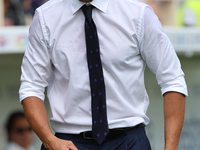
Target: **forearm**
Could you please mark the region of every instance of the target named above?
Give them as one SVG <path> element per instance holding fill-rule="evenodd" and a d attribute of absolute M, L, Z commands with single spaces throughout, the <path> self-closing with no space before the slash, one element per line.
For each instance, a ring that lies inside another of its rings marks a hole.
<path fill-rule="evenodd" d="M 50 143 L 52 142 L 55 137 L 52 133 L 49 125 L 48 120 L 46 109 L 44 104 L 43 101 L 36 97 L 28 97 L 22 101 L 23 106 L 26 117 L 29 123 L 35 132 L 41 140 L 44 143 L 45 147 L 50 147 Z"/>
<path fill-rule="evenodd" d="M 184 120 L 185 108 L 185 99 L 184 95 L 181 94 L 176 92 L 169 92 L 164 94 L 164 108 L 165 126 L 165 150 L 178 150 L 178 146 Z"/>

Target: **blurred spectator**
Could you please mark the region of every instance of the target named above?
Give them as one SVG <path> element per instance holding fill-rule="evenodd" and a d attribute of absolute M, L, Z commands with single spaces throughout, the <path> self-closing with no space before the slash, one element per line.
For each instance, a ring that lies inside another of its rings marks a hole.
<path fill-rule="evenodd" d="M 4 8 L 5 22 L 5 26 L 21 25 L 24 25 L 25 23 L 24 16 L 25 18 L 24 14 L 21 4 L 19 0 L 4 0 Z"/>
<path fill-rule="evenodd" d="M 25 23 L 26 25 L 30 25 L 32 21 L 34 12 L 34 10 L 31 5 L 33 5 L 31 3 L 33 2 L 30 0 L 21 0 L 21 4 L 24 11 L 25 17 Z"/>
<path fill-rule="evenodd" d="M 31 5 L 32 5 L 31 2 L 33 1 L 29 0 L 21 0 L 21 3 L 25 14 L 32 14 L 33 16 L 34 12 L 34 11 Z"/>
<path fill-rule="evenodd" d="M 47 1 L 49 0 L 20 0 L 21 2 L 21 4 L 23 8 L 25 15 L 25 23 L 26 25 L 30 25 L 32 21 L 33 17 L 35 13 L 35 10 L 40 6 Z"/>
<path fill-rule="evenodd" d="M 48 0 L 4 0 L 4 14 L 5 18 L 4 23 L 5 21 L 5 26 L 23 25 L 27 25 L 31 24 L 32 20 L 34 14 L 36 9 Z"/>
<path fill-rule="evenodd" d="M 6 150 L 35 150 L 34 148 L 30 146 L 32 143 L 34 138 L 34 134 L 24 115 L 24 113 L 20 111 L 15 111 L 17 112 L 14 112 L 9 116 L 6 124 L 6 128 L 8 137 L 8 144 Z"/>
<path fill-rule="evenodd" d="M 185 0 L 185 1 L 181 3 L 177 13 L 177 21 L 179 26 L 196 27 L 200 27 L 200 0 Z"/>
<path fill-rule="evenodd" d="M 9 6 L 10 8 L 10 0 L 4 0 L 4 18 L 5 26 L 10 26 L 14 25 L 14 21 L 10 18 L 8 18 L 7 14 L 6 16 Z"/>
<path fill-rule="evenodd" d="M 161 4 L 161 2 L 154 0 L 139 0 L 147 4 L 148 5 L 150 5 L 153 9 L 155 13 L 158 17 L 161 22 L 162 22 L 162 17 L 161 8 L 160 4 L 161 6 L 160 2 Z"/>

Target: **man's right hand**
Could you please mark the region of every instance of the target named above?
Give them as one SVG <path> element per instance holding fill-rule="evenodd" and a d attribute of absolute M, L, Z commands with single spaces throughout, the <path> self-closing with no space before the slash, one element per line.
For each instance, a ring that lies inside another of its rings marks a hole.
<path fill-rule="evenodd" d="M 45 106 L 42 100 L 36 97 L 29 97 L 25 99 L 22 102 L 25 114 L 28 121 L 32 128 L 38 136 L 43 143 L 46 149 L 49 150 L 78 150 L 74 144 L 70 141 L 64 140 L 58 138 L 52 133 L 49 125 L 48 118 Z"/>
<path fill-rule="evenodd" d="M 45 143 L 44 144 L 45 148 L 48 150 L 78 150 L 78 148 L 74 145 L 72 141 L 64 140 L 60 139 L 56 137 L 54 137 L 50 143 L 51 144 Z"/>

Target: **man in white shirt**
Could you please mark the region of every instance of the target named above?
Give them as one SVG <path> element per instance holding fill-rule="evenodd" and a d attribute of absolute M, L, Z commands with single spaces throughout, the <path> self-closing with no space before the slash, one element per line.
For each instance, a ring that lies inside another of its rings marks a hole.
<path fill-rule="evenodd" d="M 161 87 L 161 91 L 164 97 L 165 137 L 165 150 L 177 150 L 184 118 L 185 100 L 187 93 L 187 89 L 180 63 L 172 46 L 169 39 L 164 32 L 161 24 L 151 8 L 143 3 L 132 0 L 93 0 L 89 1 L 85 0 L 51 0 L 39 8 L 37 10 L 30 28 L 29 41 L 23 60 L 20 92 L 20 101 L 22 102 L 25 113 L 30 124 L 40 138 L 43 143 L 45 148 L 49 150 L 75 150 L 79 149 L 84 150 L 92 150 L 96 149 L 105 150 L 136 150 L 151 150 L 143 125 L 149 124 L 149 118 L 145 115 L 149 104 L 149 100 L 144 83 L 144 72 L 146 64 L 156 76 L 158 83 Z M 85 17 L 80 7 L 86 4 L 94 6 L 92 13 L 92 17 L 96 25 L 99 41 L 100 49 L 100 53 L 106 90 L 106 101 L 109 132 L 106 139 L 100 144 L 96 143 L 92 136 L 88 136 L 92 129 L 91 104 L 91 99 L 89 75 L 87 65 L 84 25 Z M 44 98 L 44 90 L 48 85 L 48 90 L 47 94 L 52 112 L 51 125 L 57 136 L 53 135 L 50 129 L 45 107 L 43 102 Z M 120 135 L 114 135 L 120 132 Z"/>

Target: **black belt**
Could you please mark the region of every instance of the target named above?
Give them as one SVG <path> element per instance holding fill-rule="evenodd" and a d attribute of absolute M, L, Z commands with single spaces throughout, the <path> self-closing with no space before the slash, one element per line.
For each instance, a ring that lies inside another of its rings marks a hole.
<path fill-rule="evenodd" d="M 145 125 L 141 123 L 142 124 L 135 125 L 137 126 L 131 127 L 121 128 L 109 129 L 109 132 L 107 136 L 105 137 L 107 138 L 111 138 L 123 135 L 127 133 L 127 131 L 128 131 L 141 127 Z M 86 139 L 94 139 L 92 135 L 92 131 L 88 131 L 86 132 L 82 132 L 76 136 L 80 136 Z"/>

